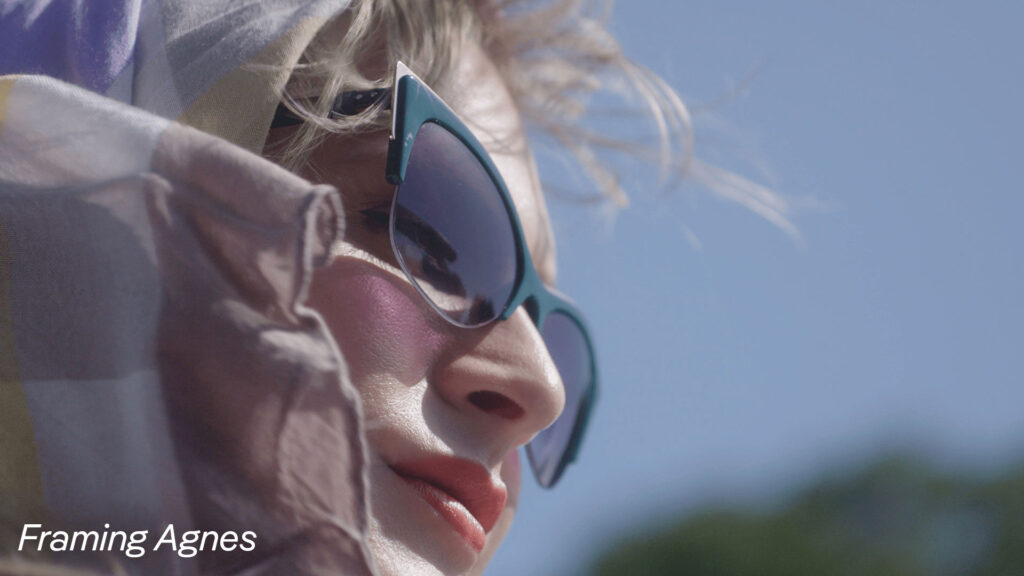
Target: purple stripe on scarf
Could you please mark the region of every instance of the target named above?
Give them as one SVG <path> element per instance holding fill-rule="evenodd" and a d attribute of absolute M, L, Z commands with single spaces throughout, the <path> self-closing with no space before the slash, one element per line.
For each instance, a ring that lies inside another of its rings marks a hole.
<path fill-rule="evenodd" d="M 71 82 L 96 92 L 105 93 L 130 60 L 135 44 L 142 0 L 0 0 L 0 74 L 43 74 Z"/>

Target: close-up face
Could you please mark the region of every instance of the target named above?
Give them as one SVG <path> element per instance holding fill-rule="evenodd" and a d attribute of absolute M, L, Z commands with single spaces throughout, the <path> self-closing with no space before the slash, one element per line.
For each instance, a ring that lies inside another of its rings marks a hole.
<path fill-rule="evenodd" d="M 522 306 L 507 318 L 475 328 L 460 328 L 445 320 L 406 277 L 390 246 L 387 221 L 395 187 L 384 180 L 388 132 L 378 131 L 354 136 L 328 137 L 312 155 L 304 177 L 338 187 L 345 206 L 346 240 L 331 264 L 315 273 L 308 303 L 322 315 L 338 343 L 361 401 L 369 455 L 371 549 L 383 574 L 479 574 L 511 526 L 520 489 L 521 469 L 517 449 L 554 421 L 566 404 L 562 381 L 537 328 Z M 524 239 L 541 281 L 553 287 L 556 272 L 553 239 L 537 174 L 513 100 L 491 59 L 478 46 L 467 46 L 438 92 L 486 148 L 505 182 L 520 220 Z"/>
<path fill-rule="evenodd" d="M 824 573 L 1024 575 L 1024 525 L 1024 338 L 1020 142 L 1024 124 L 1022 64 L 1024 3 L 888 3 L 884 12 L 867 3 L 536 0 L 0 0 L 0 576 L 134 575 L 627 576 Z"/>

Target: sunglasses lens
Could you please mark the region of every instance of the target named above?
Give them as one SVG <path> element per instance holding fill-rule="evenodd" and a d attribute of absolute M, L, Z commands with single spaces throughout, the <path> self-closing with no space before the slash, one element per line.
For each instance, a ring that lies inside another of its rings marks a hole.
<path fill-rule="evenodd" d="M 515 239 L 510 214 L 495 184 L 483 166 L 462 141 L 439 124 L 425 123 L 419 130 L 412 148 L 405 177 L 396 194 L 392 223 L 392 242 L 401 265 L 432 304 L 449 320 L 461 326 L 472 327 L 492 321 L 501 313 L 511 296 L 516 276 L 516 258 Z"/>
<path fill-rule="evenodd" d="M 441 125 L 429 122 L 420 127 L 410 153 L 403 182 L 396 191 L 391 222 L 392 241 L 399 263 L 418 288 L 438 311 L 450 321 L 464 327 L 480 326 L 497 318 L 511 299 L 517 275 L 517 249 L 512 214 L 497 186 L 482 163 L 460 139 Z M 557 481 L 576 448 L 593 386 L 592 352 L 582 328 L 572 317 L 561 312 L 552 312 L 539 330 L 565 386 L 566 403 L 562 414 L 547 428 L 536 435 L 526 448 L 535 475 L 542 486 L 550 487 Z"/>
<path fill-rule="evenodd" d="M 563 412 L 550 426 L 539 433 L 527 446 L 527 453 L 538 481 L 545 487 L 549 487 L 555 483 L 563 470 L 569 451 L 573 449 L 574 435 L 583 411 L 587 409 L 586 398 L 593 382 L 591 350 L 580 326 L 569 316 L 556 312 L 547 317 L 541 330 L 541 335 L 558 370 L 565 389 L 566 398 Z"/>

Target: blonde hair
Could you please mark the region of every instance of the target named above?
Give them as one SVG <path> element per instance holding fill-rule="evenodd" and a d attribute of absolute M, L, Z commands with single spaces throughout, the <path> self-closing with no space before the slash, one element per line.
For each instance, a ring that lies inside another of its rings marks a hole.
<path fill-rule="evenodd" d="M 628 203 L 618 174 L 603 159 L 604 152 L 625 153 L 657 164 L 663 184 L 671 184 L 686 176 L 700 181 L 721 198 L 746 206 L 798 239 L 799 235 L 789 220 L 789 205 L 772 191 L 732 173 L 694 159 L 691 119 L 686 106 L 672 88 L 650 70 L 629 60 L 605 26 L 612 2 L 592 0 L 355 0 L 347 12 L 313 42 L 294 71 L 282 101 L 306 123 L 275 154 L 280 162 L 294 171 L 305 165 L 313 149 L 328 134 L 349 134 L 389 126 L 383 101 L 355 115 L 329 117 L 334 96 L 342 92 L 390 87 L 395 62 L 402 60 L 430 85 L 444 95 L 444 80 L 466 42 L 477 42 L 494 61 L 526 123 L 542 130 L 575 160 L 596 183 L 598 192 L 583 199 L 611 201 L 619 207 Z M 635 103 L 653 121 L 657 134 L 654 146 L 615 138 L 585 127 L 580 120 L 592 95 L 600 89 L 610 90 Z M 367 62 L 388 62 L 388 69 L 371 69 Z"/>

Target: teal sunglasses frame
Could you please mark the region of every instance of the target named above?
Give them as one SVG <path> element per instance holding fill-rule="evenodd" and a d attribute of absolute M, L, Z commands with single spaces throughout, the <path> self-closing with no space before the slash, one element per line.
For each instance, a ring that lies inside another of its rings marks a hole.
<path fill-rule="evenodd" d="M 551 313 L 560 313 L 575 323 L 583 337 L 588 350 L 591 381 L 581 395 L 567 447 L 550 478 L 543 478 L 528 442 L 526 450 L 535 478 L 542 487 L 551 488 L 557 483 L 568 465 L 577 458 L 598 394 L 598 376 L 595 351 L 590 332 L 582 315 L 572 302 L 544 284 L 534 266 L 527 247 L 519 218 L 504 180 L 484 147 L 452 109 L 405 65 L 398 62 L 395 83 L 391 94 L 392 128 L 387 150 L 386 178 L 396 189 L 389 220 L 389 231 L 392 248 L 406 275 L 434 310 L 447 321 L 462 328 L 479 327 L 460 325 L 443 313 L 418 284 L 398 253 L 394 236 L 398 189 L 404 180 L 411 152 L 420 127 L 427 123 L 435 123 L 462 142 L 487 172 L 501 198 L 511 223 L 516 249 L 516 277 L 511 296 L 495 320 L 507 320 L 522 304 L 539 331 Z"/>

